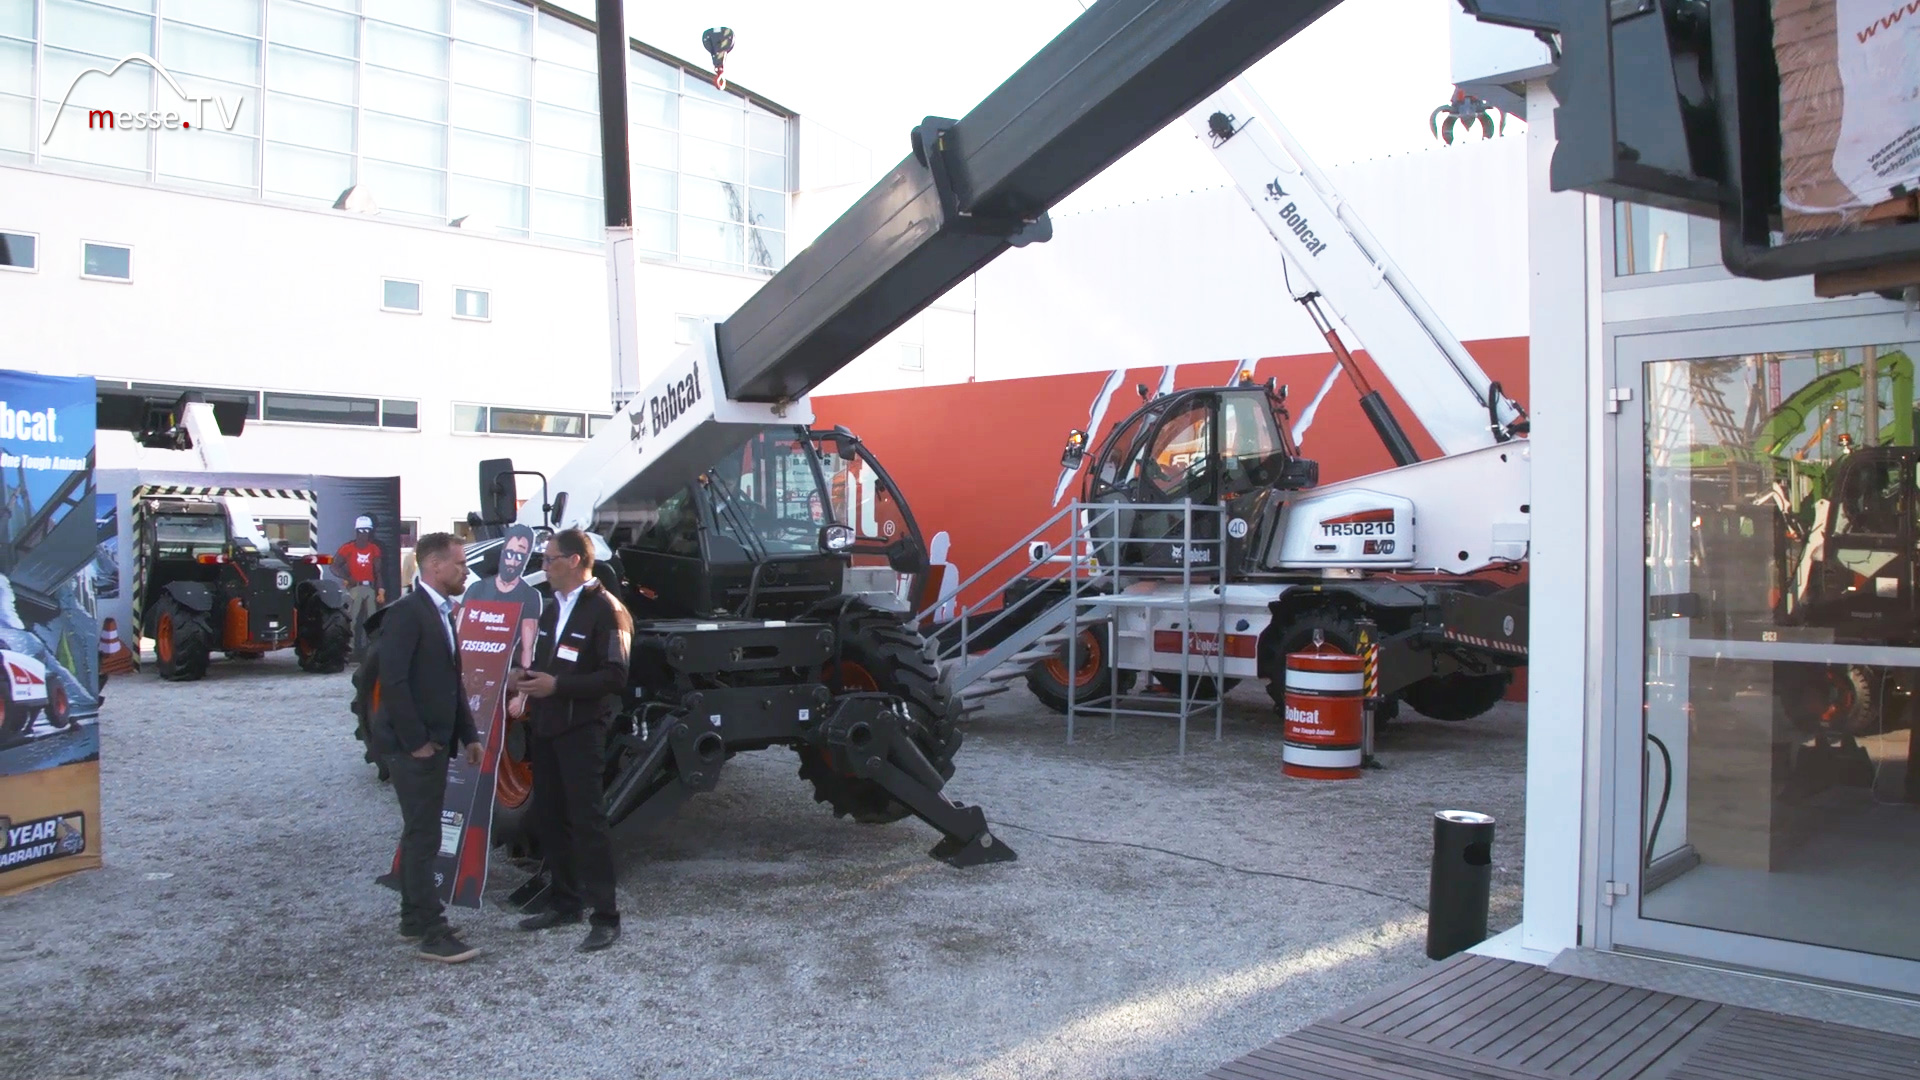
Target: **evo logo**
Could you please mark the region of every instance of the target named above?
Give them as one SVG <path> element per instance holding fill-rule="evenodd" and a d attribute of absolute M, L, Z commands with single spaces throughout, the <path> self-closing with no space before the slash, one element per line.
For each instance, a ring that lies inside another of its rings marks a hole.
<path fill-rule="evenodd" d="M 1319 239 L 1310 227 L 1294 202 L 1289 201 L 1278 212 L 1280 217 L 1301 240 L 1309 254 L 1316 256 L 1326 247 L 1326 241 Z M 1278 202 L 1287 195 L 1276 177 L 1266 187 L 1267 201 Z"/>

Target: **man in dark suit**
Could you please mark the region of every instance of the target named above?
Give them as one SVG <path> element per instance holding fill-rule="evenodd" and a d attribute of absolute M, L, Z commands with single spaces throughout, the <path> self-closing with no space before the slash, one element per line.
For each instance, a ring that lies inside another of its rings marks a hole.
<path fill-rule="evenodd" d="M 543 552 L 543 568 L 553 593 L 542 613 L 533 669 L 516 671 L 513 690 L 528 695 L 529 752 L 533 774 L 533 826 L 551 882 L 551 907 L 520 922 L 522 929 L 535 930 L 581 922 L 584 907 L 591 907 L 590 931 L 580 947 L 581 952 L 606 948 L 620 936 L 609 828 L 603 805 L 603 754 L 610 724 L 618 714 L 628 680 L 632 620 L 624 605 L 592 577 L 594 554 L 587 536 L 576 528 L 553 534 Z"/>
<path fill-rule="evenodd" d="M 434 533 L 420 538 L 415 548 L 418 571 L 417 587 L 381 613 L 377 649 L 379 703 L 370 730 L 376 751 L 384 757 L 403 817 L 399 875 L 401 887 L 401 936 L 419 942 L 419 957 L 451 963 L 469 959 L 479 952 L 457 938 L 446 921 L 433 874 L 441 842 L 441 818 L 450 754 L 463 745 L 468 762 L 478 764 L 484 751 L 462 685 L 451 599 L 463 592 L 467 572 L 462 543 L 450 533 Z"/>

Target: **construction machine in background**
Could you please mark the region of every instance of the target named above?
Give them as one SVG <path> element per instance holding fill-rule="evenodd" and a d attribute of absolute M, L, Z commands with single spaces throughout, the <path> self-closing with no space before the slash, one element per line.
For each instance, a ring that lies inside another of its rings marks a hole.
<path fill-rule="evenodd" d="M 1090 451 L 1092 432 L 1073 430 L 1061 460 L 1064 478 L 1084 469 L 1076 520 L 1061 520 L 1036 567 L 1016 571 L 1005 590 L 973 603 L 940 638 L 960 684 L 974 698 L 1023 676 L 1035 696 L 1061 712 L 1073 703 L 1100 704 L 1148 682 L 1186 698 L 1212 699 L 1244 678 L 1264 678 L 1279 708 L 1287 654 L 1311 648 L 1379 649 L 1376 722 L 1390 720 L 1401 701 L 1433 718 L 1460 722 L 1498 704 L 1526 655 L 1526 586 L 1503 587 L 1488 574 L 1520 571 L 1528 551 L 1530 486 L 1526 411 L 1483 372 L 1267 105 L 1239 79 L 1190 108 L 1185 118 L 1283 251 L 1290 285 L 1355 387 L 1363 413 L 1397 468 L 1325 486 L 1293 441 L 1285 391 L 1272 380 L 1150 393 Z M 1423 462 L 1408 434 L 1335 330 L 1335 318 L 1355 336 L 1443 455 Z"/>

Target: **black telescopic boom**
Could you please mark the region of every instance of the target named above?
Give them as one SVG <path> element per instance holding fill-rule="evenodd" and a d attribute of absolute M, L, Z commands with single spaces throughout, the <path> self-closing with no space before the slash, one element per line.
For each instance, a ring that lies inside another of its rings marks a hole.
<path fill-rule="evenodd" d="M 627 62 L 629 40 L 624 23 L 624 12 L 621 0 L 596 0 L 596 39 L 605 223 L 608 228 L 631 228 L 632 222 L 627 86 Z"/>

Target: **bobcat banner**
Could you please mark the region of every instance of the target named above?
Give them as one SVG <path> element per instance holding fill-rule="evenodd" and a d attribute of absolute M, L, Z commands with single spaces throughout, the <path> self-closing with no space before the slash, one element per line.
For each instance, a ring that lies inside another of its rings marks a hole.
<path fill-rule="evenodd" d="M 480 766 L 469 765 L 461 755 L 450 759 L 441 819 L 442 842 L 435 863 L 435 878 L 441 901 L 447 905 L 479 909 L 486 880 L 497 767 L 504 743 L 506 678 L 516 644 L 522 606 L 516 603 L 468 600 L 459 608 L 459 649 L 463 687 L 477 727 L 483 732 L 486 748 Z M 397 847 L 390 872 L 379 881 L 397 890 L 400 853 Z"/>
<path fill-rule="evenodd" d="M 101 864 L 98 715 L 100 710 L 99 631 L 95 605 L 98 580 L 96 506 L 93 473 L 95 394 L 93 380 L 0 371 L 0 709 L 0 896 L 16 892 Z"/>

